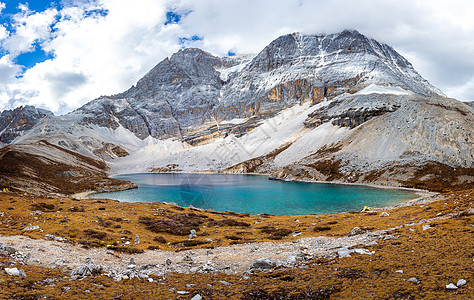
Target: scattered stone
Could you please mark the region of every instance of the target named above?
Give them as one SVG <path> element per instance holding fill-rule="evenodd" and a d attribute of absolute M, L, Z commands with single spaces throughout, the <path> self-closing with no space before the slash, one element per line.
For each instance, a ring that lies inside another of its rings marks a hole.
<path fill-rule="evenodd" d="M 386 212 L 382 212 L 379 216 L 380 217 L 387 217 L 390 215 Z"/>
<path fill-rule="evenodd" d="M 275 261 L 269 258 L 262 258 L 258 259 L 254 262 L 251 265 L 249 269 L 251 270 L 258 269 L 264 270 L 265 269 L 270 269 L 274 267 L 275 267 Z"/>
<path fill-rule="evenodd" d="M 59 236 L 55 236 L 51 234 L 46 234 L 44 237 L 44 239 L 52 240 L 60 242 L 70 242 L 70 240 Z"/>
<path fill-rule="evenodd" d="M 201 295 L 200 294 L 196 294 L 193 298 L 190 299 L 193 300 L 202 300 L 203 299 Z"/>
<path fill-rule="evenodd" d="M 402 270 L 399 270 L 395 271 L 395 273 L 403 274 L 405 272 Z"/>
<path fill-rule="evenodd" d="M 39 225 L 35 225 L 33 226 L 29 226 L 24 228 L 23 231 L 33 231 L 41 228 L 40 227 Z"/>
<path fill-rule="evenodd" d="M 185 295 L 190 293 L 186 291 L 185 291 L 177 291 L 176 293 L 180 295 Z"/>
<path fill-rule="evenodd" d="M 460 287 L 466 284 L 468 282 L 464 279 L 460 279 L 460 281 L 459 279 L 456 285 L 458 287 Z"/>
<path fill-rule="evenodd" d="M 423 232 L 424 231 L 428 229 L 433 228 L 429 225 L 423 225 L 422 228 Z"/>
<path fill-rule="evenodd" d="M 222 281 L 218 281 L 221 283 L 225 285 L 233 285 L 231 283 L 221 280 Z"/>
<path fill-rule="evenodd" d="M 5 255 L 11 255 L 17 252 L 18 251 L 14 248 L 9 246 L 6 246 L 2 244 L 0 244 L 0 254 Z"/>
<path fill-rule="evenodd" d="M 190 270 L 190 272 L 194 273 L 198 271 L 199 271 L 199 267 L 192 267 Z"/>
<path fill-rule="evenodd" d="M 354 227 L 348 235 L 349 237 L 365 233 L 366 231 L 358 227 Z"/>
<path fill-rule="evenodd" d="M 9 275 L 14 276 L 26 277 L 26 274 L 23 269 L 20 269 L 20 270 L 15 267 L 13 268 L 5 268 L 5 272 Z"/>
<path fill-rule="evenodd" d="M 189 239 L 196 238 L 197 238 L 196 230 L 194 229 L 193 228 L 190 232 Z"/>
<path fill-rule="evenodd" d="M 349 249 L 345 248 L 341 248 L 337 250 L 336 249 L 336 253 L 339 258 L 341 258 L 350 257 L 351 255 L 350 256 L 351 251 Z"/>
<path fill-rule="evenodd" d="M 416 277 L 412 277 L 410 278 L 406 281 L 411 282 L 412 282 L 416 284 L 419 284 L 420 282 Z"/>
<path fill-rule="evenodd" d="M 447 285 L 446 284 L 446 289 L 449 290 L 457 290 L 458 288 L 457 286 L 452 283 L 451 283 Z"/>
<path fill-rule="evenodd" d="M 148 278 L 148 282 L 152 283 L 155 281 L 151 278 Z"/>
<path fill-rule="evenodd" d="M 86 258 L 85 262 L 82 266 L 75 270 L 71 271 L 71 276 L 79 276 L 83 277 L 100 274 L 103 270 L 102 266 L 98 266 L 94 264 L 93 263 L 91 258 Z"/>
<path fill-rule="evenodd" d="M 288 265 L 292 265 L 296 264 L 298 260 L 297 256 L 289 256 L 286 261 L 287 266 Z"/>
<path fill-rule="evenodd" d="M 125 245 L 130 245 L 131 244 L 130 241 L 127 241 L 126 240 Z"/>
<path fill-rule="evenodd" d="M 135 244 L 139 244 L 140 242 L 139 236 L 137 234 L 134 241 Z"/>

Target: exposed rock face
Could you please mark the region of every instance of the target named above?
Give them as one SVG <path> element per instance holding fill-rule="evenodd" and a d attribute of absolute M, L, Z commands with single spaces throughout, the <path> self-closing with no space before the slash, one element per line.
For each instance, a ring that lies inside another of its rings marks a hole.
<path fill-rule="evenodd" d="M 18 143 L 38 142 L 43 139 L 84 155 L 108 160 L 113 173 L 154 171 L 180 170 L 185 171 L 219 171 L 237 173 L 265 173 L 283 179 L 343 181 L 420 186 L 427 182 L 433 183 L 446 172 L 453 175 L 453 184 L 460 184 L 474 180 L 469 173 L 474 166 L 474 111 L 471 104 L 449 99 L 419 75 L 409 62 L 388 45 L 382 44 L 355 31 L 347 30 L 336 34 L 316 35 L 289 34 L 276 39 L 256 55 L 219 58 L 199 49 L 183 49 L 161 62 L 129 90 L 117 95 L 101 97 L 64 116 L 42 118 L 37 125 L 17 139 Z"/>
<path fill-rule="evenodd" d="M 105 96 L 90 102 L 72 113 L 81 119 L 83 125 L 93 124 L 103 127 L 114 129 L 122 126 L 132 132 L 141 139 L 151 136 L 159 139 L 194 136 L 197 128 L 207 127 L 237 118 L 261 117 L 266 118 L 296 104 L 301 104 L 306 102 L 317 103 L 345 92 L 355 92 L 371 84 L 396 86 L 416 94 L 426 96 L 442 94 L 420 76 L 406 60 L 390 47 L 368 38 L 356 31 L 344 31 L 340 33 L 325 35 L 303 35 L 296 33 L 283 36 L 275 40 L 254 57 L 250 56 L 219 58 L 199 49 L 183 49 L 161 62 L 126 92 L 112 96 Z"/>
<path fill-rule="evenodd" d="M 40 119 L 44 118 L 46 116 L 50 116 L 54 114 L 47 110 L 37 108 L 28 105 L 19 107 L 13 110 L 6 110 L 0 113 L 0 144 L 8 144 L 23 133 L 30 129 L 38 123 Z"/>

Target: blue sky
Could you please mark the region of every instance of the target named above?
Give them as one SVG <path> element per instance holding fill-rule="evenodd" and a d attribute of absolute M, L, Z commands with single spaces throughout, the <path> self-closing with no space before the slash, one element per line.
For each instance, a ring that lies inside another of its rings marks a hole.
<path fill-rule="evenodd" d="M 419 73 L 449 96 L 462 100 L 474 100 L 474 45 L 471 40 L 474 33 L 473 5 L 470 1 L 456 0 L 449 1 L 435 0 L 378 0 L 225 0 L 60 0 L 54 1 L 34 0 L 0 0 L 0 110 L 27 104 L 49 109 L 59 114 L 68 112 L 99 96 L 122 92 L 131 86 L 161 60 L 184 47 L 198 47 L 219 56 L 256 53 L 278 36 L 293 32 L 300 32 L 313 34 L 337 32 L 346 29 L 355 29 L 393 47 L 411 62 Z"/>

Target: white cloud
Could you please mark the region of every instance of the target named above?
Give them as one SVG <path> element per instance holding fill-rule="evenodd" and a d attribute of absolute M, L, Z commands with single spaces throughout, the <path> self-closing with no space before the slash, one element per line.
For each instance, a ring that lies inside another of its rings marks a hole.
<path fill-rule="evenodd" d="M 6 28 L 4 26 L 0 25 L 0 42 L 8 36 L 8 32 Z"/>
<path fill-rule="evenodd" d="M 17 55 L 32 50 L 32 45 L 37 41 L 41 42 L 50 37 L 51 33 L 50 25 L 54 22 L 57 11 L 54 9 L 49 9 L 43 12 L 38 13 L 34 13 L 28 10 L 28 7 L 20 4 L 22 11 L 19 13 L 13 16 L 12 28 L 15 33 L 3 41 L 2 47 L 14 55 Z"/>
<path fill-rule="evenodd" d="M 308 33 L 336 32 L 348 28 L 353 28 L 390 45 L 407 57 L 421 74 L 449 95 L 464 99 L 474 99 L 472 84 L 474 80 L 474 21 L 469 12 L 474 9 L 470 1 L 436 1 L 418 0 L 382 1 L 305 0 L 293 1 L 259 0 L 176 0 L 97 0 L 76 2 L 58 11 L 51 9 L 38 13 L 31 12 L 26 6 L 14 19 L 12 36 L 8 38 L 8 32 L 0 25 L 0 40 L 3 35 L 3 47 L 11 52 L 9 58 L 0 60 L 0 73 L 4 65 L 9 71 L 2 74 L 5 79 L 0 85 L 0 109 L 19 103 L 27 102 L 63 113 L 99 96 L 121 92 L 128 88 L 160 61 L 180 48 L 179 37 L 203 36 L 203 41 L 191 43 L 217 55 L 224 55 L 230 50 L 241 53 L 257 52 L 279 35 L 297 31 Z M 39 42 L 45 51 L 55 54 L 54 58 L 37 64 L 17 79 L 19 68 L 11 63 L 16 54 L 31 50 L 33 45 Z M 181 12 L 190 12 L 177 24 L 164 25 L 169 8 Z M 92 14 L 94 10 L 108 11 L 108 15 Z"/>

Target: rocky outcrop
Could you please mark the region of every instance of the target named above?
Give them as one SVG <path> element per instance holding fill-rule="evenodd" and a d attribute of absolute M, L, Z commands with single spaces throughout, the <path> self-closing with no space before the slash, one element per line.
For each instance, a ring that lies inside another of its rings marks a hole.
<path fill-rule="evenodd" d="M 379 105 L 369 107 L 359 106 L 350 107 L 346 109 L 332 112 L 330 108 L 332 108 L 338 104 L 337 100 L 329 107 L 314 112 L 310 114 L 304 124 L 308 128 L 313 128 L 325 123 L 330 122 L 336 126 L 354 128 L 366 122 L 374 117 L 383 115 L 387 113 L 396 111 L 400 106 L 400 104 L 394 104 L 382 103 Z"/>
<path fill-rule="evenodd" d="M 10 143 L 16 138 L 36 125 L 42 118 L 53 115 L 53 113 L 47 110 L 36 108 L 33 106 L 26 105 L 28 106 L 21 106 L 13 110 L 5 110 L 1 112 L 0 117 L 0 145 L 5 145 Z"/>

